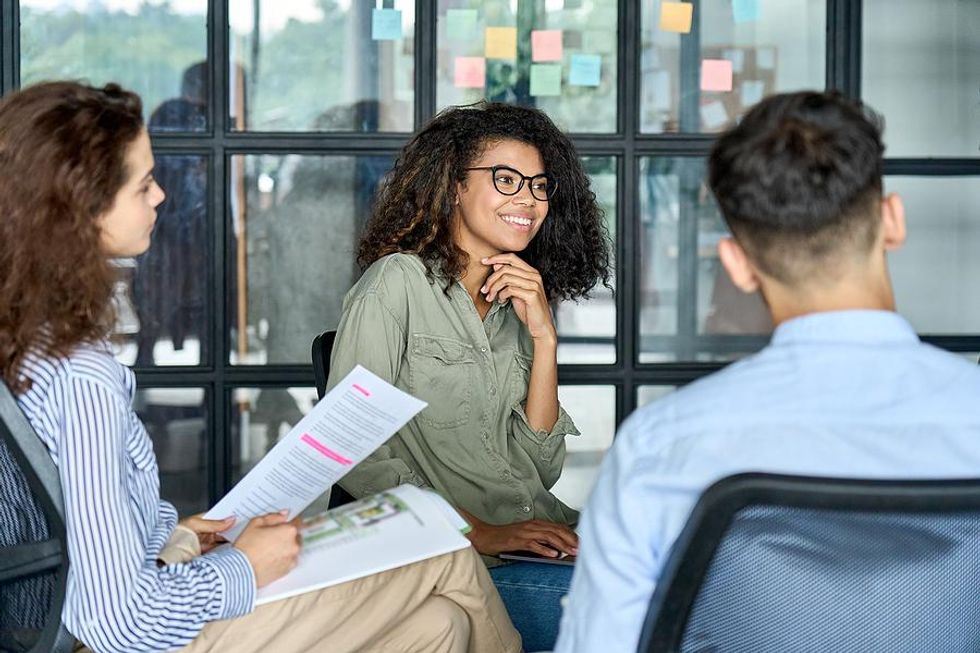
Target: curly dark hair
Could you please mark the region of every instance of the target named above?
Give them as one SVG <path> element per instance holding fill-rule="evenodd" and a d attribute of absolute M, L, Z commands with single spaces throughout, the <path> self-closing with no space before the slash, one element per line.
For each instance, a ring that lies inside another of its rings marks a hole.
<path fill-rule="evenodd" d="M 0 99 L 0 373 L 13 392 L 25 392 L 31 384 L 20 372 L 27 353 L 49 356 L 66 356 L 80 343 L 97 341 L 109 335 L 114 321 L 112 293 L 117 274 L 101 248 L 101 231 L 97 218 L 110 209 L 129 172 L 124 161 L 129 145 L 137 139 L 143 128 L 141 98 L 113 84 L 96 88 L 73 82 L 48 82 L 29 87 Z"/>
<path fill-rule="evenodd" d="M 398 252 L 417 254 L 424 262 L 431 278 L 436 266 L 451 279 L 460 278 L 469 257 L 453 240 L 453 219 L 457 185 L 465 181 L 468 167 L 492 144 L 505 140 L 517 140 L 538 149 L 549 177 L 558 181 L 556 193 L 548 202 L 548 217 L 521 257 L 540 272 L 550 301 L 586 297 L 599 280 L 609 287 L 610 266 L 609 237 L 595 195 L 572 142 L 543 112 L 532 108 L 484 101 L 470 106 L 448 108 L 435 117 L 405 146 L 379 192 L 377 201 L 359 245 L 358 262 L 365 268 L 383 256 Z"/>

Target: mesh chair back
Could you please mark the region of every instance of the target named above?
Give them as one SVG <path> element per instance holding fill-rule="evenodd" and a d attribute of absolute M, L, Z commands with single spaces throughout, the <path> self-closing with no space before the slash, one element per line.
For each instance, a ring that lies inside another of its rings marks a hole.
<path fill-rule="evenodd" d="M 769 651 L 809 653 L 886 651 L 894 653 L 961 653 L 980 651 L 980 512 L 952 514 L 938 513 L 916 514 L 863 512 L 845 513 L 758 505 L 739 511 L 717 551 L 696 599 L 679 649 L 685 653 L 718 652 L 735 653 Z"/>
<path fill-rule="evenodd" d="M 864 652 L 951 653 L 980 651 L 980 481 L 875 481 L 798 477 L 769 474 L 740 474 L 719 481 L 704 492 L 668 556 L 654 593 L 640 639 L 640 653 L 753 653 L 767 651 L 786 653 Z"/>
<path fill-rule="evenodd" d="M 72 650 L 74 641 L 63 628 L 61 621 L 68 565 L 65 544 L 63 508 L 57 471 L 47 451 L 19 409 L 5 385 L 0 382 L 0 651 L 30 651 L 59 652 Z"/>

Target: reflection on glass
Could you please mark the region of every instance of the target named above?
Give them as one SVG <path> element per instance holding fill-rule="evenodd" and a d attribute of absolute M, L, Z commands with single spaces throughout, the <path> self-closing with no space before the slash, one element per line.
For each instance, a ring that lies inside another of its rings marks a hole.
<path fill-rule="evenodd" d="M 640 159 L 640 182 L 641 234 L 638 284 L 640 291 L 640 362 L 723 359 L 755 349 L 760 345 L 758 337 L 749 343 L 725 340 L 724 336 L 762 334 L 769 332 L 769 318 L 759 295 L 744 295 L 731 284 L 717 257 L 717 242 L 728 233 L 716 205 L 704 182 L 705 164 L 704 159 L 684 157 L 645 157 Z"/>
<path fill-rule="evenodd" d="M 370 214 L 376 188 L 393 163 L 388 156 L 239 155 L 232 158 L 232 217 L 234 276 L 228 307 L 232 340 L 231 363 L 240 364 L 310 363 L 310 346 L 314 335 L 338 327 L 343 297 L 361 274 L 355 260 L 358 233 Z"/>
<path fill-rule="evenodd" d="M 543 110 L 565 130 L 573 132 L 615 132 L 617 125 L 617 4 L 615 0 L 593 0 L 589 2 L 513 2 L 509 0 L 438 0 L 437 102 L 439 107 L 468 104 L 484 99 L 538 107 Z"/>
<path fill-rule="evenodd" d="M 238 388 L 233 391 L 233 401 L 231 429 L 232 455 L 232 483 L 236 482 L 246 475 L 256 463 L 312 409 L 318 399 L 315 388 L 294 387 L 290 388 Z"/>
<path fill-rule="evenodd" d="M 600 364 L 616 362 L 615 340 L 616 332 L 616 306 L 613 291 L 600 283 L 590 294 L 590 298 L 579 302 L 568 301 L 557 304 L 555 312 L 555 321 L 559 336 L 558 363 L 587 363 Z M 611 239 L 611 252 L 615 254 L 616 226 L 617 169 L 615 157 L 584 157 L 583 162 L 600 207 L 604 211 L 605 223 Z"/>
<path fill-rule="evenodd" d="M 174 504 L 181 516 L 195 514 L 207 509 L 209 504 L 207 463 L 208 413 L 204 388 L 183 388 L 145 388 L 137 391 L 134 400 L 134 407 L 152 439 L 159 470 L 162 498 Z"/>
<path fill-rule="evenodd" d="M 207 158 L 195 155 L 161 155 L 156 157 L 154 176 L 166 193 L 166 199 L 158 208 L 150 249 L 140 257 L 119 262 L 124 278 L 117 291 L 118 319 L 116 333 L 120 336 L 117 356 L 124 364 L 140 366 L 200 365 L 207 358 L 209 338 L 209 307 L 210 297 L 209 273 L 211 260 L 207 200 Z"/>
<path fill-rule="evenodd" d="M 616 428 L 615 417 L 616 389 L 612 386 L 561 385 L 558 392 L 561 404 L 573 419 L 582 435 L 566 437 L 566 457 L 561 476 L 551 491 L 568 505 L 576 509 L 581 509 L 593 486 L 602 460 L 606 451 L 612 444 Z"/>
<path fill-rule="evenodd" d="M 641 107 L 640 124 L 642 132 L 717 132 L 728 127 L 751 106 L 767 95 L 792 90 L 824 87 L 826 11 L 826 0 L 759 0 L 755 2 L 733 3 L 729 0 L 703 0 L 696 3 L 691 33 L 681 34 L 660 29 L 661 0 L 642 3 Z M 717 78 L 701 71 L 705 60 L 731 62 L 730 70 Z"/>
<path fill-rule="evenodd" d="M 21 84 L 26 85 L 44 80 L 63 79 L 83 79 L 97 85 L 113 81 L 141 94 L 150 127 L 153 131 L 201 131 L 207 129 L 207 0 L 185 0 L 175 3 L 99 0 L 83 2 L 52 2 L 48 0 L 22 0 L 20 4 Z"/>
<path fill-rule="evenodd" d="M 980 304 L 977 300 L 980 284 L 980 220 L 976 209 L 980 206 L 980 179 L 973 177 L 886 177 L 884 191 L 898 193 L 905 204 L 908 238 L 903 248 L 888 255 L 898 309 L 921 334 L 980 334 Z"/>
<path fill-rule="evenodd" d="M 676 389 L 676 386 L 667 386 L 641 385 L 636 388 L 636 407 L 640 408 L 664 397 L 668 395 Z"/>
<path fill-rule="evenodd" d="M 269 0 L 229 3 L 230 39 L 230 92 L 231 122 L 235 130 L 288 131 L 350 131 L 354 132 L 407 131 L 413 130 L 414 76 L 414 2 L 403 0 L 380 2 L 325 2 L 318 0 L 297 0 L 286 3 Z M 380 16 L 384 19 L 373 25 L 374 12 L 385 12 Z"/>
<path fill-rule="evenodd" d="M 888 156 L 977 156 L 980 149 L 980 102 L 978 98 L 978 81 L 980 77 L 980 3 L 960 0 L 932 0 L 928 3 L 888 0 L 867 0 L 863 3 L 862 78 L 862 96 L 867 103 L 885 116 L 886 130 L 884 136 Z"/>

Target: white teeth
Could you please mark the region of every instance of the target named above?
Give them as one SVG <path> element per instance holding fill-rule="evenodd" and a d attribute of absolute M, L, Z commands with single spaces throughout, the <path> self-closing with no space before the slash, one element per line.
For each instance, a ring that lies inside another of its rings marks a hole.
<path fill-rule="evenodd" d="M 503 220 L 512 223 L 524 226 L 530 226 L 533 220 L 517 216 L 505 215 L 501 216 Z"/>

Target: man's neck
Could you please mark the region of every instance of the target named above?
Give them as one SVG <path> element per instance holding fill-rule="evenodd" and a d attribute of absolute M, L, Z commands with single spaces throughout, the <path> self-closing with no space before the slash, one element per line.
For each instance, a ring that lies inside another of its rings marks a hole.
<path fill-rule="evenodd" d="M 887 274 L 877 277 L 858 279 L 845 279 L 830 285 L 815 285 L 804 288 L 793 288 L 776 284 L 763 283 L 762 291 L 770 310 L 774 327 L 790 319 L 813 313 L 849 310 L 876 310 L 895 311 L 894 295 Z"/>

